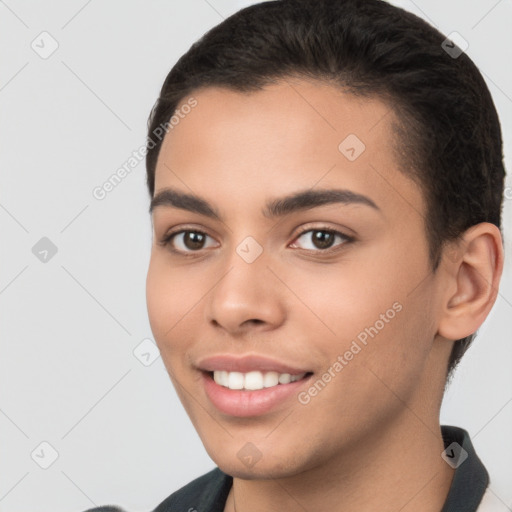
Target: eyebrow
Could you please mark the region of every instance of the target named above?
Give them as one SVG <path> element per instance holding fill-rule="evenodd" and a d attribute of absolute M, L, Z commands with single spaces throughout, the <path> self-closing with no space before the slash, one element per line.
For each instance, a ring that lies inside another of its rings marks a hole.
<path fill-rule="evenodd" d="M 380 212 L 380 208 L 368 197 L 345 189 L 307 189 L 276 199 L 268 200 L 262 212 L 263 216 L 271 219 L 284 216 L 294 212 L 305 210 L 325 205 L 338 203 L 345 204 L 359 204 L 368 206 Z M 222 221 L 222 217 L 218 210 L 204 199 L 193 194 L 188 194 L 172 188 L 165 188 L 160 191 L 152 198 L 149 210 L 151 214 L 155 208 L 163 206 L 181 209 L 202 215 L 212 219 Z"/>

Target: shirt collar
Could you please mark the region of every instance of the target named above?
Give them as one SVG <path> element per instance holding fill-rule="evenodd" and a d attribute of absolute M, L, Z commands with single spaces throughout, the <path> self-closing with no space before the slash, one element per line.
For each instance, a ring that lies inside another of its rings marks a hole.
<path fill-rule="evenodd" d="M 477 455 L 467 431 L 459 427 L 442 425 L 441 429 L 445 447 L 443 457 L 454 470 L 453 480 L 444 505 L 441 512 L 456 512 L 462 510 L 469 512 L 476 511 L 481 501 L 489 482 L 489 475 L 485 467 Z"/>

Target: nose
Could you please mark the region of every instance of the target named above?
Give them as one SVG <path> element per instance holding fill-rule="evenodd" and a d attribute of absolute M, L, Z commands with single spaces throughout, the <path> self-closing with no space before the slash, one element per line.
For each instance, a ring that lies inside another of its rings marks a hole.
<path fill-rule="evenodd" d="M 207 297 L 205 310 L 206 320 L 218 329 L 222 329 L 233 336 L 239 336 L 255 330 L 261 331 L 274 329 L 283 323 L 285 319 L 285 306 L 282 285 L 268 266 L 269 261 L 264 252 L 254 262 L 248 263 L 234 251 L 233 256 L 224 262 L 221 276 Z"/>

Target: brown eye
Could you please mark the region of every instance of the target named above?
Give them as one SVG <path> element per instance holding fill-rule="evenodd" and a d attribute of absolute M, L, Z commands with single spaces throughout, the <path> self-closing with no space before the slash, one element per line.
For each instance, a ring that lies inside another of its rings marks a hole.
<path fill-rule="evenodd" d="M 185 253 L 198 252 L 215 244 L 207 245 L 208 239 L 213 240 L 210 236 L 203 232 L 195 230 L 184 230 L 172 233 L 165 236 L 165 238 L 161 241 L 161 245 L 169 247 L 171 251 L 178 253 Z"/>
<path fill-rule="evenodd" d="M 205 241 L 205 235 L 202 233 L 189 231 L 184 233 L 183 240 L 183 245 L 189 249 L 194 250 L 202 249 Z"/>
<path fill-rule="evenodd" d="M 331 247 L 335 239 L 334 233 L 330 232 L 316 230 L 312 232 L 313 234 L 312 239 L 315 246 L 320 249 L 325 249 Z"/>
<path fill-rule="evenodd" d="M 330 229 L 316 228 L 318 229 L 308 229 L 302 232 L 296 239 L 296 240 L 304 239 L 306 242 L 302 248 L 308 250 L 315 251 L 326 252 L 335 247 L 343 245 L 348 242 L 353 241 L 353 238 L 346 235 L 338 231 Z M 336 239 L 340 240 L 340 243 L 335 244 Z M 309 245 L 307 242 L 309 239 Z"/>

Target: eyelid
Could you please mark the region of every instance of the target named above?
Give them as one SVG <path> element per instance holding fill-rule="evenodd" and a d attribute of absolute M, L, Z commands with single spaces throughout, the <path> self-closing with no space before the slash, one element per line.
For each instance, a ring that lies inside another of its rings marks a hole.
<path fill-rule="evenodd" d="M 341 227 L 329 225 L 328 223 L 320 221 L 313 221 L 301 225 L 298 229 L 298 233 L 294 236 L 299 236 L 304 233 L 310 231 L 327 231 L 342 235 L 348 239 L 356 239 L 355 232 L 347 227 Z"/>

